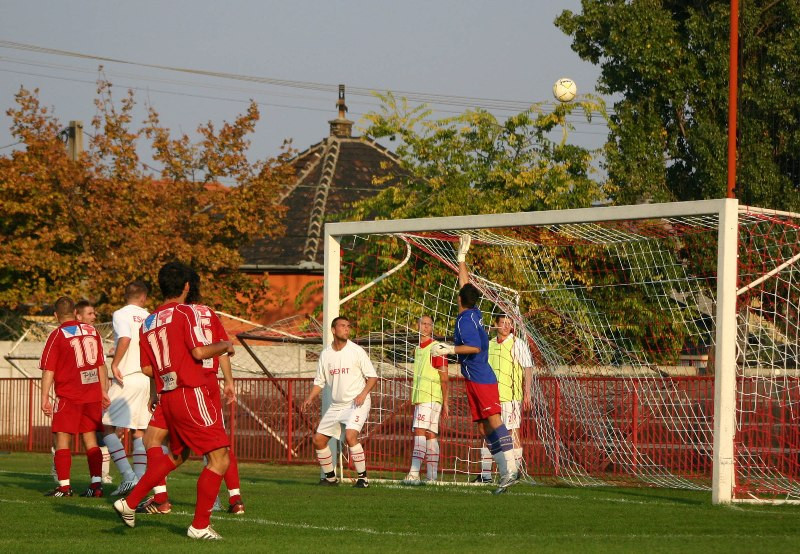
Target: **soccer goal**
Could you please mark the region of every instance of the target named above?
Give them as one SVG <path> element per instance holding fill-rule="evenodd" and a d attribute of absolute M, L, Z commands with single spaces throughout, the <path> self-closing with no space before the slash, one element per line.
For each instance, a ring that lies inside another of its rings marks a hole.
<path fill-rule="evenodd" d="M 528 342 L 535 368 L 529 386 L 533 407 L 523 414 L 523 449 L 529 475 L 575 485 L 633 485 L 712 490 L 713 501 L 800 501 L 800 235 L 800 215 L 742 206 L 735 200 L 703 201 L 524 213 L 326 224 L 323 326 L 328 344 L 331 320 L 341 313 L 351 317 L 385 383 L 408 382 L 417 338 L 417 319 L 426 313 L 434 318 L 435 335 L 450 339 L 456 314 L 458 236 L 467 232 L 473 240 L 468 259 L 472 282 L 481 290 L 485 326 L 491 327 L 494 313 L 511 317 L 516 335 Z M 451 418 L 444 424 L 440 467 L 445 476 L 476 475 L 479 447 L 452 359 Z M 377 425 L 408 411 L 408 387 L 394 385 L 378 392 L 370 423 Z M 406 440 L 400 429 L 394 440 Z"/>

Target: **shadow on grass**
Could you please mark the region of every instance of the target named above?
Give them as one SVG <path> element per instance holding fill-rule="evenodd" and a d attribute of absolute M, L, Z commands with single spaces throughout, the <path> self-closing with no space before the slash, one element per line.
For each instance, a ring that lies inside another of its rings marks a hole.
<path fill-rule="evenodd" d="M 629 497 L 644 500 L 656 500 L 660 502 L 669 502 L 677 505 L 698 506 L 707 504 L 707 501 L 702 499 L 694 499 L 663 495 L 654 493 L 654 489 L 642 489 L 644 490 L 630 489 L 605 488 L 603 489 L 593 489 L 599 492 L 609 493 L 611 495 L 616 495 L 624 497 Z"/>
<path fill-rule="evenodd" d="M 57 486 L 52 477 L 39 474 L 33 474 L 21 472 L 5 472 L 0 475 L 0 481 L 5 481 L 8 477 L 8 482 L 4 483 L 4 488 L 8 490 L 14 488 L 27 490 L 43 494 Z"/>
<path fill-rule="evenodd" d="M 55 511 L 72 516 L 76 515 L 108 523 L 108 528 L 102 530 L 103 533 L 123 536 L 136 531 L 124 525 L 110 504 L 95 505 L 63 504 L 55 507 Z M 179 536 L 184 536 L 186 532 L 186 526 L 163 519 L 159 516 L 148 516 L 142 513 L 142 517 L 137 517 L 136 528 L 161 528 Z"/>

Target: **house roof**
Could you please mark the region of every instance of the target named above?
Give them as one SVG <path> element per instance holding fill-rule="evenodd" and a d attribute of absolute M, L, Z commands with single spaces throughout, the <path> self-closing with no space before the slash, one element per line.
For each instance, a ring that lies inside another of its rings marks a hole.
<path fill-rule="evenodd" d="M 394 183 L 392 176 L 400 174 L 398 159 L 393 153 L 368 138 L 350 136 L 352 122 L 344 118 L 343 90 L 340 90 L 340 118 L 330 121 L 331 135 L 297 155 L 292 162 L 296 169 L 297 179 L 288 189 L 281 202 L 288 209 L 284 218 L 286 235 L 276 239 L 258 239 L 242 249 L 245 271 L 281 273 L 322 273 L 324 223 L 338 220 L 341 213 L 355 202 L 372 196 Z M 380 177 L 391 177 L 385 180 Z M 375 184 L 375 176 L 379 184 Z"/>

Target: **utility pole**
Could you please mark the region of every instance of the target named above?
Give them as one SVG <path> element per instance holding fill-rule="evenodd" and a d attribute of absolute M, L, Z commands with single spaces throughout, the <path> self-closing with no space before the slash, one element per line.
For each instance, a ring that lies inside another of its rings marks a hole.
<path fill-rule="evenodd" d="M 69 158 L 74 161 L 78 160 L 83 151 L 83 123 L 79 120 L 71 120 L 68 127 L 65 131 L 67 150 Z"/>

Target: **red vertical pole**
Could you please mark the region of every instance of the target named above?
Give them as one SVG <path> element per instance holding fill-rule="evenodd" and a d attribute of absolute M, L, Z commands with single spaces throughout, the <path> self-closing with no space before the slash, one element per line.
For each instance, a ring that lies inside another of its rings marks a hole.
<path fill-rule="evenodd" d="M 33 422 L 34 412 L 33 408 L 34 400 L 34 392 L 33 379 L 29 379 L 29 406 L 28 423 L 29 421 L 28 430 L 28 438 L 27 449 L 30 453 L 33 449 Z"/>
<path fill-rule="evenodd" d="M 638 400 L 637 381 L 633 380 L 632 410 L 632 443 L 634 451 L 633 466 L 634 473 L 636 473 L 638 464 Z"/>
<path fill-rule="evenodd" d="M 287 389 L 288 393 L 288 414 L 287 437 L 287 462 L 292 463 L 293 435 L 293 412 L 294 408 L 293 403 L 293 380 L 289 379 Z"/>
<path fill-rule="evenodd" d="M 737 143 L 736 145 L 737 125 L 738 60 L 738 29 L 739 9 L 738 0 L 731 0 L 730 15 L 730 39 L 729 62 L 729 99 L 728 122 L 728 151 L 727 198 L 735 198 Z"/>
<path fill-rule="evenodd" d="M 235 455 L 236 454 L 235 443 L 235 437 L 236 439 L 235 431 L 235 427 L 236 401 L 229 403 L 229 434 L 230 448 L 231 452 Z M 237 382 L 234 380 L 234 384 Z M 237 396 L 238 399 L 238 393 Z"/>
<path fill-rule="evenodd" d="M 557 376 L 554 379 L 554 386 L 555 404 L 554 408 L 555 448 L 555 475 L 558 476 L 560 472 L 560 415 L 560 397 L 559 382 Z"/>

